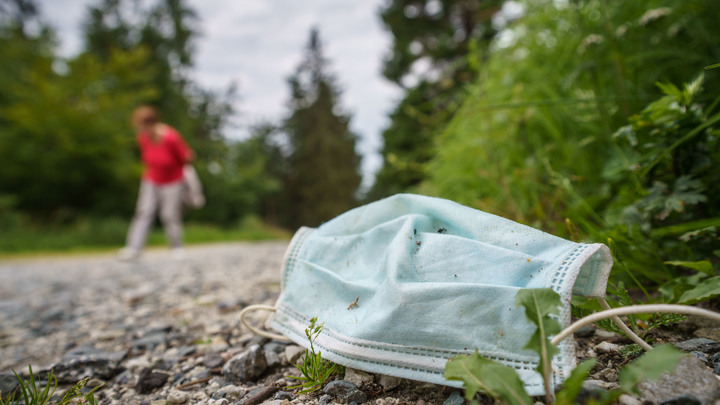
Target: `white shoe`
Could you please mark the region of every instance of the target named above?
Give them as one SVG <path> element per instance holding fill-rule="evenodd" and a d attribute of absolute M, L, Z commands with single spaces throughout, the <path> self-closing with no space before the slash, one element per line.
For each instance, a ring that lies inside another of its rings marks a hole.
<path fill-rule="evenodd" d="M 140 252 L 135 249 L 128 247 L 124 247 L 119 251 L 117 255 L 117 259 L 121 261 L 134 261 L 138 259 L 140 255 Z"/>
<path fill-rule="evenodd" d="M 180 247 L 176 247 L 178 248 L 172 248 L 171 251 L 171 256 L 173 260 L 177 261 L 181 261 L 185 259 L 185 252 L 184 248 Z"/>

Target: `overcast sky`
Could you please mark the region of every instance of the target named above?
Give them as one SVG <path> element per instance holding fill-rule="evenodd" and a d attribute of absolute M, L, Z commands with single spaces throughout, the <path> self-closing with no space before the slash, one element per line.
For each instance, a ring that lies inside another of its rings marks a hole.
<path fill-rule="evenodd" d="M 285 106 L 290 94 L 285 81 L 301 60 L 311 27 L 315 26 L 319 28 L 325 51 L 342 91 L 341 101 L 343 109 L 352 115 L 351 129 L 360 136 L 357 150 L 364 156 L 362 170 L 366 187 L 372 179 L 371 173 L 379 169 L 382 161 L 378 152 L 382 144 L 381 133 L 389 122 L 387 116 L 401 96 L 401 90 L 381 76 L 382 57 L 390 47 L 391 37 L 383 28 L 377 13 L 385 0 L 340 1 L 334 0 L 188 0 L 201 19 L 202 37 L 197 41 L 196 68 L 196 79 L 205 88 L 223 90 L 232 82 L 238 83 L 239 97 L 235 105 L 240 114 L 236 119 L 239 128 L 228 129 L 227 134 L 232 137 L 245 136 L 247 126 L 265 119 L 276 121 L 286 113 Z M 57 30 L 63 55 L 72 56 L 82 47 L 81 24 L 88 4 L 98 4 L 101 0 L 39 0 L 43 17 Z"/>

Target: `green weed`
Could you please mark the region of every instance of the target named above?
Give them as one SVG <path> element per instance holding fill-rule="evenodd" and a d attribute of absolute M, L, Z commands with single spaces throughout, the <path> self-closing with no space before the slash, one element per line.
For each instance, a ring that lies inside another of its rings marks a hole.
<path fill-rule="evenodd" d="M 339 366 L 329 361 L 323 359 L 320 351 L 315 352 L 314 341 L 324 328 L 324 323 L 317 324 L 317 318 L 313 317 L 310 321 L 309 327 L 304 330 L 310 344 L 310 349 L 306 349 L 302 364 L 293 364 L 303 375 L 299 377 L 293 376 L 287 376 L 297 380 L 304 381 L 304 383 L 288 387 L 290 389 L 301 389 L 300 393 L 306 393 L 315 391 L 321 388 L 330 376 L 339 371 Z"/>
<path fill-rule="evenodd" d="M 29 380 L 25 380 L 19 375 L 13 371 L 19 383 L 19 389 L 9 394 L 6 400 L 2 400 L 2 392 L 0 392 L 0 405 L 43 405 L 48 404 L 52 401 L 58 405 L 76 404 L 85 405 L 98 405 L 93 393 L 103 386 L 98 386 L 83 395 L 82 391 L 86 384 L 88 379 L 83 379 L 70 389 L 67 392 L 59 401 L 52 399 L 58 385 L 58 381 L 52 370 L 49 372 L 47 383 L 43 386 L 40 380 L 36 380 L 31 366 L 28 366 L 29 370 Z M 17 391 L 19 391 L 19 395 L 16 399 Z"/>

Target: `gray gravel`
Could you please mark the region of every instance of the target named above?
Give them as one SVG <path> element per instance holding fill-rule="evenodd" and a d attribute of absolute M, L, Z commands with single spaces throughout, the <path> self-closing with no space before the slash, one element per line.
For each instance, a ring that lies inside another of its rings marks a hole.
<path fill-rule="evenodd" d="M 273 405 L 355 403 L 391 405 L 463 404 L 462 391 L 446 387 L 348 370 L 333 383 L 313 394 L 299 394 L 287 386 L 297 384 L 287 375 L 300 375 L 292 365 L 305 351 L 300 347 L 255 336 L 239 323 L 239 310 L 250 304 L 274 304 L 280 292 L 280 269 L 287 242 L 264 242 L 260 243 L 228 243 L 189 247 L 183 260 L 173 260 L 166 249 L 148 251 L 139 262 L 119 263 L 112 254 L 31 259 L 0 262 L 0 391 L 7 393 L 17 385 L 11 371 L 27 372 L 28 363 L 42 379 L 52 369 L 62 385 L 59 393 L 81 379 L 89 378 L 88 386 L 104 385 L 95 395 L 101 404 L 155 405 L 176 404 L 249 405 L 264 403 Z M 668 341 L 698 357 L 688 367 L 693 370 L 673 374 L 669 381 L 643 386 L 643 400 L 652 399 L 648 403 L 669 403 L 690 398 L 700 403 L 712 403 L 720 397 L 720 381 L 712 372 L 720 373 L 720 344 L 716 338 L 719 325 L 689 322 L 680 328 L 703 338 L 680 339 L 674 331 L 667 336 L 656 334 L 657 342 Z M 594 392 L 617 387 L 617 364 L 624 361 L 617 352 L 623 346 L 603 341 L 619 339 L 613 334 L 593 329 L 578 335 L 581 357 L 599 357 L 581 395 L 592 396 Z M 268 314 L 254 313 L 248 317 L 256 324 L 262 324 Z M 626 395 L 621 403 L 640 403 L 638 399 Z M 480 397 L 481 403 L 494 403 L 490 398 Z"/>
<path fill-rule="evenodd" d="M 14 379 L 7 375 L 12 370 L 26 372 L 29 363 L 35 372 L 44 375 L 52 368 L 62 384 L 68 386 L 88 376 L 90 386 L 104 384 L 96 396 L 101 404 L 246 404 L 255 401 L 279 404 L 346 403 L 344 398 L 323 393 L 300 395 L 284 388 L 296 382 L 285 376 L 298 374 L 288 361 L 286 353 L 297 353 L 299 348 L 255 336 L 239 323 L 239 311 L 248 304 L 274 304 L 280 291 L 280 269 L 287 242 L 229 243 L 189 247 L 183 260 L 173 260 L 165 249 L 150 250 L 136 263 L 118 262 L 112 254 L 31 259 L 0 262 L 0 389 L 8 392 Z M 434 385 L 408 381 L 385 383 L 386 379 L 378 377 L 358 388 L 371 395 L 364 403 L 387 404 L 442 404 L 454 390 Z M 266 314 L 256 313 L 248 317 L 258 324 L 264 321 Z"/>

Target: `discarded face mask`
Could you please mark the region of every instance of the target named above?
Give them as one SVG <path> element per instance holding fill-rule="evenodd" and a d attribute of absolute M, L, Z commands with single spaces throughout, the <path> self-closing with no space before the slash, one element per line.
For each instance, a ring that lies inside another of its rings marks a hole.
<path fill-rule="evenodd" d="M 516 369 L 531 396 L 544 394 L 543 377 L 535 371 L 539 360 L 536 354 L 523 348 L 535 329 L 515 303 L 516 293 L 521 289 L 550 287 L 562 297 L 563 303 L 559 321 L 564 328 L 570 324 L 570 302 L 572 294 L 603 298 L 612 262 L 610 252 L 605 245 L 574 243 L 526 226 L 443 199 L 415 195 L 401 194 L 351 210 L 315 229 L 305 228 L 298 230 L 287 249 L 282 272 L 282 292 L 275 306 L 276 315 L 269 325 L 296 343 L 306 347 L 309 343 L 304 331 L 313 316 L 326 325 L 313 344 L 327 360 L 360 370 L 450 386 L 461 386 L 462 382 L 445 380 L 443 373 L 447 360 L 459 354 L 467 354 L 478 350 L 481 355 Z M 553 358 L 553 385 L 561 384 L 575 366 L 574 342 L 568 339 L 559 344 L 560 353 Z"/>

